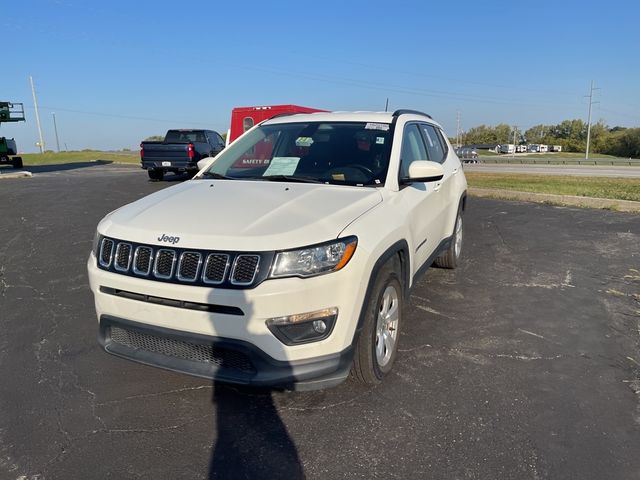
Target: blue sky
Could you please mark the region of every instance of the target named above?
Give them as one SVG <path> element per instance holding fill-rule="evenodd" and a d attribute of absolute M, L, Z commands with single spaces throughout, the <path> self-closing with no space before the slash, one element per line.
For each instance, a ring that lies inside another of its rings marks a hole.
<path fill-rule="evenodd" d="M 223 133 L 228 127 L 233 106 L 291 103 L 333 110 L 383 110 L 388 97 L 390 109 L 411 108 L 429 112 L 453 137 L 459 110 L 463 130 L 481 124 L 507 123 L 525 129 L 540 123 L 548 124 L 587 116 L 589 83 L 594 79 L 596 86 L 593 120 L 604 119 L 608 125 L 640 126 L 640 3 L 630 0 L 610 4 L 592 1 L 485 2 L 471 1 L 325 1 L 319 2 L 249 1 L 243 2 L 181 1 L 0 0 L 3 74 L 0 78 L 0 100 L 25 103 L 27 123 L 1 125 L 0 136 L 15 137 L 21 150 L 36 152 L 37 130 L 28 76 L 34 77 L 46 147 L 55 148 L 52 111 L 56 114 L 61 148 L 135 149 L 146 136 L 164 133 L 168 128 L 211 128 Z"/>

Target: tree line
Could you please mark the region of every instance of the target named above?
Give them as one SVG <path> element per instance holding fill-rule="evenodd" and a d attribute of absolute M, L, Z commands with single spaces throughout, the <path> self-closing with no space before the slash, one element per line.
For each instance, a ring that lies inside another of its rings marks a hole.
<path fill-rule="evenodd" d="M 466 145 L 485 144 L 504 144 L 509 143 L 522 144 L 526 143 L 533 144 L 562 145 L 563 151 L 576 152 L 586 152 L 587 124 L 578 118 L 573 120 L 565 120 L 556 125 L 537 125 L 530 128 L 525 131 L 517 130 L 506 124 L 499 124 L 495 126 L 480 125 L 472 128 L 465 132 L 461 142 Z M 640 128 L 609 127 L 602 120 L 591 125 L 590 152 L 612 155 L 623 157 L 640 158 Z"/>

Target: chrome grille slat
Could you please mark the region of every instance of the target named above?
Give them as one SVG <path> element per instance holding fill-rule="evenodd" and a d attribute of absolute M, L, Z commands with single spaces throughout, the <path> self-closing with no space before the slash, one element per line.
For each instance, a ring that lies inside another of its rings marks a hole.
<path fill-rule="evenodd" d="M 175 250 L 169 249 L 159 249 L 156 254 L 153 271 L 155 278 L 166 279 L 170 279 L 173 275 L 177 256 Z"/>
<path fill-rule="evenodd" d="M 148 276 L 151 270 L 153 259 L 153 251 L 150 247 L 144 246 L 140 246 L 136 248 L 133 261 L 133 272 L 138 275 Z"/>
<path fill-rule="evenodd" d="M 202 276 L 202 281 L 208 284 L 220 284 L 224 282 L 229 266 L 229 260 L 230 258 L 228 254 L 214 254 L 212 253 L 207 256 Z"/>
<path fill-rule="evenodd" d="M 112 239 L 104 238 L 101 243 L 99 255 L 99 261 L 100 265 L 106 268 L 110 267 L 112 261 L 112 257 L 114 242 Z"/>
<path fill-rule="evenodd" d="M 124 272 L 128 271 L 130 266 L 132 254 L 132 248 L 131 244 L 123 242 L 119 242 L 116 247 L 114 261 L 114 265 L 115 269 L 119 271 Z"/>
<path fill-rule="evenodd" d="M 197 252 L 190 251 L 182 253 L 178 264 L 177 275 L 178 281 L 195 282 L 197 279 L 201 264 L 202 264 L 202 255 Z"/>
<path fill-rule="evenodd" d="M 231 275 L 231 283 L 235 285 L 248 285 L 252 283 L 257 273 L 260 259 L 259 255 L 253 255 L 241 254 L 236 257 Z"/>

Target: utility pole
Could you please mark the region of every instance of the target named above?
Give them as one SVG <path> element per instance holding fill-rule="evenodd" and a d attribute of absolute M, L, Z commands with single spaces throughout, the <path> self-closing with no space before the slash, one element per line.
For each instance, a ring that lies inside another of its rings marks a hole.
<path fill-rule="evenodd" d="M 56 117 L 55 112 L 52 112 L 54 127 L 55 134 L 56 140 L 57 152 L 60 153 L 60 147 L 58 135 L 57 125 L 56 121 Z"/>
<path fill-rule="evenodd" d="M 460 134 L 460 112 L 459 109 L 456 113 L 457 126 L 456 133 L 456 145 L 459 149 L 461 147 Z"/>
<path fill-rule="evenodd" d="M 36 120 L 39 136 L 39 142 L 40 154 L 44 153 L 44 147 L 45 147 L 43 138 L 42 133 L 40 121 L 36 95 L 32 76 L 30 76 L 30 81 L 32 93 L 34 104 Z"/>
<path fill-rule="evenodd" d="M 513 138 L 514 152 L 515 154 L 516 147 L 516 137 L 518 129 L 518 127 L 519 126 L 515 125 L 513 127 Z M 514 154 L 512 154 L 512 159 L 514 155 Z"/>
<path fill-rule="evenodd" d="M 597 102 L 593 102 L 593 90 L 599 90 L 599 88 L 594 88 L 594 84 L 593 79 L 591 82 L 590 93 L 587 97 L 589 98 L 588 121 L 587 137 L 586 146 L 585 160 L 588 160 L 589 156 L 590 139 L 591 121 L 592 104 Z"/>

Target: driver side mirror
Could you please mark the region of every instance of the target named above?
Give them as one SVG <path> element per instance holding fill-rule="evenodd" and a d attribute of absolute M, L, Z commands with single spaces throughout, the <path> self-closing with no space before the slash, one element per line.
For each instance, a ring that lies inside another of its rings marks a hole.
<path fill-rule="evenodd" d="M 408 171 L 408 178 L 403 179 L 404 183 L 419 182 L 429 182 L 441 180 L 444 176 L 444 170 L 441 164 L 436 162 L 423 160 L 411 162 Z"/>
<path fill-rule="evenodd" d="M 214 159 L 213 157 L 205 157 L 197 162 L 197 166 L 199 170 L 200 171 L 210 165 Z"/>

